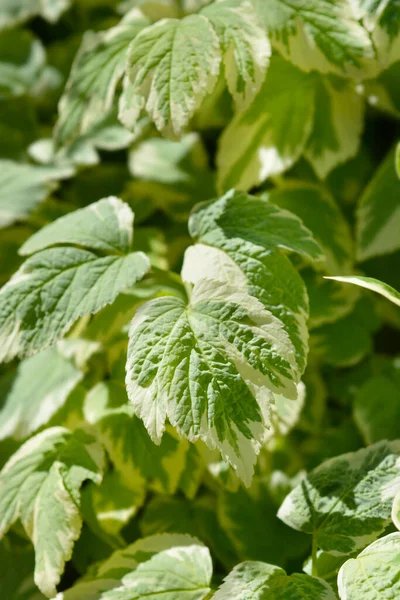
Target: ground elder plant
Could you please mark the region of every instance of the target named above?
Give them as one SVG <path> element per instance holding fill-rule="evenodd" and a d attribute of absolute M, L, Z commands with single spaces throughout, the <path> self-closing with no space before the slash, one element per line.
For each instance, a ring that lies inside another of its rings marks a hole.
<path fill-rule="evenodd" d="M 313 0 L 0 0 L 0 597 L 5 600 L 391 600 L 400 598 L 400 8 L 398 1 Z"/>

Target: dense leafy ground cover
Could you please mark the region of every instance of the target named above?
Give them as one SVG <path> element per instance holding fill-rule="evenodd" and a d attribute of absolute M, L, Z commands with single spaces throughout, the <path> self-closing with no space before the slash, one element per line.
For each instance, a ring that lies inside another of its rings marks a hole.
<path fill-rule="evenodd" d="M 395 0 L 0 0 L 0 483 L 0 597 L 5 600 L 132 600 L 136 599 L 191 600 L 397 600 L 400 596 L 400 335 L 400 193 L 398 140 L 400 111 L 400 3 Z"/>

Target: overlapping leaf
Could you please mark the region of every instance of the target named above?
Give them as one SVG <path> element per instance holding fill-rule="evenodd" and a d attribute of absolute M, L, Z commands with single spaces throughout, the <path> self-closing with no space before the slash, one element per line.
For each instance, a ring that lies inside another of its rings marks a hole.
<path fill-rule="evenodd" d="M 322 179 L 326 177 L 333 168 L 355 156 L 359 148 L 364 124 L 364 98 L 356 92 L 354 84 L 337 78 L 320 77 L 316 80 L 314 124 L 305 151 L 305 156 L 313 167 L 318 176 Z"/>
<path fill-rule="evenodd" d="M 91 390 L 85 401 L 85 414 L 88 421 L 94 424 L 115 468 L 128 485 L 133 485 L 134 489 L 149 487 L 159 492 L 174 493 L 178 486 L 185 464 L 185 458 L 187 447 L 187 442 L 175 438 L 170 432 L 166 432 L 160 446 L 156 446 L 149 438 L 142 423 L 134 414 L 132 406 L 128 404 L 128 399 L 123 385 L 119 382 L 112 381 L 100 383 Z"/>
<path fill-rule="evenodd" d="M 263 0 L 252 0 L 260 17 L 264 22 L 272 39 L 274 46 L 292 62 L 301 68 L 307 70 L 317 69 L 323 72 L 334 71 L 345 72 L 349 69 L 360 67 L 364 57 L 373 57 L 372 46 L 366 31 L 357 21 L 350 8 L 349 3 L 344 0 L 336 2 L 328 0 L 315 0 L 305 3 L 300 0 L 274 0 L 267 2 Z"/>
<path fill-rule="evenodd" d="M 253 102 L 245 111 L 237 113 L 224 132 L 220 140 L 218 159 L 220 188 L 225 191 L 234 186 L 238 189 L 247 190 L 268 178 L 289 168 L 296 162 L 304 150 L 313 126 L 314 104 L 315 99 L 314 76 L 303 72 L 276 55 L 272 60 L 265 80 Z"/>
<path fill-rule="evenodd" d="M 223 529 L 235 549 L 240 560 L 262 560 L 268 562 L 274 561 L 280 565 L 290 564 L 290 560 L 302 556 L 307 549 L 309 544 L 306 536 L 289 528 L 277 518 L 276 514 L 279 504 L 274 499 L 265 481 L 254 476 L 250 490 L 245 490 L 242 485 L 235 493 L 223 489 L 219 495 L 217 507 L 217 515 Z M 259 535 L 259 531 L 269 531 L 268 535 Z"/>
<path fill-rule="evenodd" d="M 143 277 L 150 267 L 149 259 L 142 252 L 129 252 L 133 235 L 133 215 L 128 206 L 118 199 L 112 197 L 100 201 L 58 220 L 37 232 L 22 248 L 23 253 L 36 252 L 24 262 L 17 272 L 0 292 L 0 337 L 1 341 L 0 360 L 9 360 L 15 356 L 28 356 L 54 344 L 71 326 L 80 317 L 89 313 L 94 313 L 113 301 L 117 295 Z M 67 244 L 77 244 L 111 252 L 105 255 Z M 48 248 L 56 243 L 62 245 Z"/>
<path fill-rule="evenodd" d="M 357 212 L 357 235 L 358 247 L 357 252 L 359 260 L 363 261 L 373 257 L 393 252 L 400 248 L 400 237 L 398 233 L 400 229 L 400 182 L 395 169 L 394 151 L 390 151 L 372 178 L 359 201 Z"/>
<path fill-rule="evenodd" d="M 225 74 L 229 90 L 239 107 L 243 108 L 251 101 L 263 82 L 271 50 L 265 31 L 258 21 L 255 12 L 252 7 L 251 1 L 245 0 L 219 0 L 202 9 L 200 14 L 206 17 L 212 24 L 217 33 L 223 55 Z"/>
<path fill-rule="evenodd" d="M 279 251 L 279 247 L 303 253 L 313 258 L 320 258 L 320 251 L 315 241 L 297 218 L 261 200 L 238 193 L 230 193 L 217 201 L 201 205 L 191 218 L 189 230 L 198 243 L 186 251 L 182 275 L 191 289 L 189 303 L 174 297 L 159 298 L 144 305 L 136 314 L 131 324 L 126 379 L 128 394 L 138 416 L 142 418 L 153 440 L 160 443 L 167 419 L 192 442 L 202 438 L 211 448 L 217 446 L 247 483 L 250 479 L 255 458 L 264 429 L 268 427 L 270 406 L 275 392 L 294 399 L 297 394 L 296 384 L 304 367 L 307 348 L 305 321 L 307 314 L 307 301 L 302 283 L 288 259 Z M 272 280 L 278 273 L 285 282 L 278 289 Z"/>
<path fill-rule="evenodd" d="M 314 535 L 318 546 L 325 551 L 343 554 L 349 554 L 361 548 L 378 537 L 389 523 L 393 500 L 400 487 L 400 445 L 398 441 L 389 442 L 383 441 L 353 453 L 345 454 L 326 461 L 309 474 L 287 497 L 280 508 L 278 515 L 284 522 L 296 529 Z"/>
<path fill-rule="evenodd" d="M 212 571 L 212 563 L 208 549 L 200 545 L 192 545 L 190 546 L 174 547 L 169 550 L 165 550 L 154 556 L 147 561 L 140 563 L 134 572 L 124 576 L 120 587 L 102 594 L 101 600 L 139 600 L 144 597 L 151 599 L 161 597 L 167 600 L 202 600 L 208 596 L 211 590 L 210 586 Z"/>
<path fill-rule="evenodd" d="M 51 22 L 57 21 L 64 11 L 69 8 L 71 4 L 71 0 L 2 0 L 0 4 L 0 29 L 12 27 L 33 17 L 39 15 Z"/>
<path fill-rule="evenodd" d="M 48 422 L 55 412 L 62 406 L 73 389 L 84 376 L 83 372 L 74 361 L 63 355 L 59 349 L 52 348 L 26 360 L 20 364 L 11 389 L 6 398 L 0 413 L 0 440 L 9 437 L 19 440 L 24 439 L 44 424 Z"/>
<path fill-rule="evenodd" d="M 320 273 L 308 268 L 302 270 L 302 277 L 306 285 L 310 308 L 310 316 L 308 324 L 309 329 L 311 330 L 322 325 L 332 324 L 351 313 L 354 308 L 359 296 L 359 291 L 354 287 L 340 285 L 340 283 L 322 278 Z"/>
<path fill-rule="evenodd" d="M 70 559 L 74 543 L 79 536 L 82 523 L 79 508 L 81 484 L 88 479 L 100 484 L 103 467 L 103 451 L 92 435 L 82 430 L 73 434 L 64 428 L 49 428 L 26 442 L 7 462 L 0 474 L 0 538 L 6 533 L 16 520 L 20 519 L 35 548 L 35 582 L 44 594 L 50 597 L 54 595 L 66 562 Z"/>
<path fill-rule="evenodd" d="M 353 246 L 350 228 L 333 196 L 324 188 L 309 184 L 294 181 L 287 183 L 273 191 L 267 196 L 269 201 L 297 215 L 311 232 L 323 249 L 326 259 L 320 266 L 330 273 L 340 272 L 347 273 L 351 267 L 353 260 Z"/>
<path fill-rule="evenodd" d="M 354 559 L 350 559 L 341 567 L 338 578 L 339 597 L 343 600 L 360 600 L 364 599 L 373 600 L 390 600 L 396 598 L 400 593 L 400 566 L 399 562 L 400 546 L 400 533 L 392 533 L 376 541 L 370 545 Z"/>
<path fill-rule="evenodd" d="M 32 36 L 28 31 L 17 29 L 2 33 L 0 40 L 0 88 L 2 95 L 19 96 L 25 93 L 35 96 L 46 88 L 46 78 L 50 83 L 52 75 L 56 84 L 59 83 L 59 76 L 55 70 L 46 66 L 46 57 L 45 50 L 41 42 Z"/>
<path fill-rule="evenodd" d="M 135 146 L 129 156 L 129 170 L 136 179 L 128 183 L 124 191 L 124 198 L 128 200 L 131 206 L 141 208 L 144 218 L 158 209 L 162 210 L 175 220 L 187 220 L 191 210 L 195 203 L 214 197 L 216 192 L 215 185 L 215 175 L 210 169 L 205 148 L 199 135 L 193 132 L 184 136 L 177 142 L 160 138 L 150 138 Z"/>
<path fill-rule="evenodd" d="M 74 171 L 71 167 L 46 167 L 30 165 L 7 160 L 0 160 L 0 228 L 5 227 L 15 222 L 27 220 L 31 214 L 57 187 L 59 181 L 73 175 Z"/>
<path fill-rule="evenodd" d="M 130 81 L 125 88 L 123 101 L 120 112 L 120 117 L 123 123 L 130 128 L 134 125 L 141 112 L 145 108 L 158 128 L 174 137 L 181 133 L 207 93 L 215 85 L 221 62 L 218 37 L 210 22 L 204 16 L 192 15 L 181 20 L 173 19 L 162 20 L 145 29 L 137 36 L 128 53 L 127 73 Z"/>
<path fill-rule="evenodd" d="M 240 2 L 236 0 L 221 0 L 207 6 L 198 13 L 181 19 L 164 19 L 145 29 L 137 38 L 129 49 L 127 72 L 130 82 L 126 81 L 120 107 L 120 118 L 129 128 L 133 127 L 142 110 L 146 109 L 158 128 L 169 136 L 179 136 L 207 94 L 212 91 L 217 81 L 222 58 L 229 90 L 239 105 L 248 104 L 259 88 L 264 78 L 270 52 L 270 48 L 266 33 L 258 23 L 250 1 Z"/>
<path fill-rule="evenodd" d="M 118 25 L 104 32 L 95 33 L 87 32 L 74 62 L 67 85 L 59 105 L 59 117 L 54 134 L 59 144 L 64 144 L 85 133 L 90 127 L 111 110 L 117 86 L 124 73 L 127 50 L 133 39 L 149 22 L 139 11 L 133 10 L 124 17 Z"/>
<path fill-rule="evenodd" d="M 396 439 L 399 434 L 397 417 L 400 405 L 400 374 L 397 365 L 397 361 L 393 361 L 393 368 L 392 372 L 377 374 L 370 377 L 360 387 L 356 395 L 353 408 L 354 419 L 365 439 L 366 443 L 373 443 L 383 439 Z"/>
<path fill-rule="evenodd" d="M 351 4 L 356 18 L 362 20 L 367 31 L 370 32 L 379 60 L 380 64 L 385 66 L 398 59 L 400 46 L 400 16 L 397 3 L 383 0 L 352 0 Z"/>
<path fill-rule="evenodd" d="M 240 563 L 228 575 L 214 597 L 217 600 L 259 600 L 266 598 L 273 600 L 301 600 L 308 598 L 315 600 L 334 600 L 335 596 L 329 585 L 321 579 L 315 578 L 308 575 L 295 573 L 289 576 L 279 567 L 261 562 L 248 562 Z"/>
<path fill-rule="evenodd" d="M 361 297 L 354 305 L 349 307 L 351 312 L 345 310 L 345 316 L 335 319 L 331 322 L 312 329 L 310 337 L 310 350 L 318 361 L 337 367 L 343 367 L 355 365 L 373 350 L 373 334 L 379 329 L 381 322 L 373 304 L 367 297 Z M 349 329 L 353 335 L 348 336 Z M 342 342 L 346 338 L 346 345 Z"/>
<path fill-rule="evenodd" d="M 62 593 L 62 600 L 97 600 L 103 598 L 102 593 L 119 587 L 123 577 L 133 571 L 141 563 L 147 561 L 159 553 L 176 547 L 180 548 L 198 546 L 200 541 L 188 535 L 176 534 L 162 534 L 139 539 L 125 548 L 116 551 L 103 562 L 93 566 L 91 573 L 79 580 L 70 588 Z"/>

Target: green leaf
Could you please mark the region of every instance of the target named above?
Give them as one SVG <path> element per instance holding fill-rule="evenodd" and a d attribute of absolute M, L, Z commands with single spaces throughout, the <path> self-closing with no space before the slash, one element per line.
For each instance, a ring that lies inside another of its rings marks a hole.
<path fill-rule="evenodd" d="M 303 384 L 301 381 L 298 387 L 298 394 L 296 400 L 292 400 L 280 395 L 275 395 L 275 401 L 271 408 L 271 416 L 272 426 L 270 430 L 265 434 L 264 443 L 270 442 L 272 448 L 275 442 L 279 443 L 280 439 L 285 436 L 291 431 L 298 421 L 304 406 L 306 392 Z"/>
<path fill-rule="evenodd" d="M 114 469 L 105 473 L 100 486 L 94 485 L 86 485 L 82 495 L 82 511 L 85 522 L 95 535 L 113 548 L 125 546 L 125 542 L 120 532 L 123 527 L 127 525 L 144 503 L 146 494 L 146 490 L 141 480 L 133 480 L 123 475 L 118 470 Z"/>
<path fill-rule="evenodd" d="M 365 27 L 370 34 L 373 43 L 378 56 L 380 68 L 398 60 L 400 43 L 400 19 L 397 2 L 387 2 L 384 0 L 352 0 L 351 4 L 357 19 L 362 19 Z"/>
<path fill-rule="evenodd" d="M 142 252 L 131 252 L 125 255 L 121 253 L 129 248 L 133 235 L 133 215 L 128 206 L 114 197 L 91 205 L 86 208 L 61 218 L 41 230 L 24 245 L 24 253 L 41 250 L 27 259 L 0 292 L 0 337 L 1 341 L 0 360 L 10 360 L 16 356 L 25 357 L 51 346 L 64 335 L 78 318 L 90 313 L 94 313 L 114 301 L 118 294 L 131 286 L 145 275 L 150 267 L 149 259 Z M 55 243 L 75 243 L 101 249 L 112 249 L 116 254 L 101 256 L 92 251 L 65 245 L 52 248 L 46 247 Z"/>
<path fill-rule="evenodd" d="M 338 579 L 339 597 L 343 600 L 391 600 L 400 594 L 400 533 L 392 533 L 372 543 L 355 558 L 349 560 L 340 568 Z"/>
<path fill-rule="evenodd" d="M 296 529 L 313 535 L 319 548 L 337 554 L 349 554 L 364 547 L 379 536 L 389 523 L 393 499 L 400 486 L 400 446 L 398 441 L 391 442 L 383 441 L 353 453 L 344 454 L 326 461 L 310 473 L 286 498 L 279 510 L 278 515 L 284 522 Z"/>
<path fill-rule="evenodd" d="M 280 565 L 290 564 L 290 559 L 303 556 L 309 545 L 307 537 L 289 528 L 277 518 L 276 513 L 279 505 L 275 501 L 265 481 L 255 477 L 249 490 L 245 490 L 242 485 L 236 492 L 221 491 L 218 498 L 217 515 L 222 527 L 241 560 L 263 560 L 267 562 L 272 561 Z M 267 535 L 260 535 L 260 531 L 269 533 Z"/>
<path fill-rule="evenodd" d="M 211 447 L 217 445 L 223 454 L 238 470 L 238 474 L 248 482 L 251 476 L 259 439 L 268 420 L 268 406 L 272 399 L 268 387 L 280 386 L 292 397 L 296 391 L 289 383 L 294 375 L 294 360 L 286 351 L 287 342 L 283 335 L 281 343 L 272 341 L 278 334 L 278 320 L 266 312 L 258 301 L 223 284 L 209 280 L 205 280 L 193 288 L 192 300 L 189 306 L 177 298 L 160 298 L 149 302 L 136 313 L 131 325 L 127 369 L 127 390 L 137 415 L 142 418 L 153 440 L 160 443 L 167 415 L 171 424 L 191 441 L 202 439 Z M 246 338 L 252 339 L 252 346 L 246 344 Z M 280 357 L 279 361 L 274 359 L 275 354 Z"/>
<path fill-rule="evenodd" d="M 395 166 L 396 172 L 399 178 L 400 178 L 400 143 L 398 143 L 396 147 Z"/>
<path fill-rule="evenodd" d="M 400 306 L 400 293 L 392 287 L 376 279 L 368 277 L 356 276 L 340 276 L 336 277 L 328 277 L 328 279 L 332 279 L 340 282 L 353 284 L 358 286 L 375 292 L 386 298 L 398 306 Z"/>
<path fill-rule="evenodd" d="M 303 570 L 309 575 L 312 575 L 313 566 L 319 577 L 327 582 L 335 592 L 337 598 L 338 595 L 337 586 L 337 580 L 338 572 L 340 568 L 347 559 L 342 555 L 338 556 L 321 551 L 317 551 L 316 557 L 310 557 L 303 566 Z"/>
<path fill-rule="evenodd" d="M 178 486 L 181 475 L 185 466 L 185 457 L 188 445 L 186 441 L 178 439 L 168 431 L 164 435 L 161 443 L 158 447 L 149 438 L 143 424 L 134 414 L 133 408 L 128 402 L 125 387 L 119 382 L 111 380 L 96 385 L 89 393 L 86 399 L 84 412 L 87 420 L 91 423 L 96 425 L 101 440 L 109 455 L 114 467 L 121 475 L 128 485 L 133 484 L 136 491 L 139 484 L 144 488 L 148 486 L 155 491 L 167 493 L 174 493 Z"/>
<path fill-rule="evenodd" d="M 400 248 L 400 238 L 398 234 L 400 227 L 400 182 L 395 169 L 393 149 L 387 156 L 381 164 L 369 183 L 361 197 L 358 204 L 356 229 L 358 250 L 357 255 L 360 262 L 372 257 L 390 253 Z"/>
<path fill-rule="evenodd" d="M 124 576 L 120 587 L 102 594 L 101 600 L 139 600 L 145 597 L 152 600 L 162 596 L 164 600 L 201 600 L 207 597 L 211 591 L 210 584 L 212 572 L 212 563 L 208 548 L 198 545 L 174 547 L 169 550 L 165 550 L 139 565 L 134 572 Z"/>
<path fill-rule="evenodd" d="M 289 576 L 279 567 L 261 562 L 248 562 L 239 563 L 225 578 L 223 583 L 213 598 L 217 600 L 261 600 L 267 599 L 272 600 L 301 600 L 308 598 L 315 600 L 334 600 L 335 596 L 329 585 L 323 580 L 308 575 L 295 573 Z"/>
<path fill-rule="evenodd" d="M 383 439 L 393 440 L 398 438 L 398 434 L 397 417 L 399 408 L 400 386 L 400 366 L 397 358 L 389 362 L 389 368 L 376 373 L 371 373 L 371 367 L 368 371 L 369 377 L 361 384 L 356 392 L 353 405 L 353 413 L 354 419 L 364 438 L 367 443 L 373 443 Z"/>
<path fill-rule="evenodd" d="M 22 260 L 18 253 L 20 247 L 27 238 L 32 234 L 32 230 L 29 226 L 15 225 L 2 230 L 1 234 L 0 243 L 1 266 L 0 279 L 0 284 L 4 285 L 11 276 L 18 268 L 21 264 Z"/>
<path fill-rule="evenodd" d="M 85 133 L 112 109 L 117 86 L 124 73 L 127 52 L 129 45 L 135 37 L 149 22 L 139 11 L 133 10 L 124 17 L 118 25 L 104 32 L 86 32 L 75 60 L 63 95 L 59 105 L 59 116 L 55 129 L 55 137 L 58 145 L 62 145 Z"/>
<path fill-rule="evenodd" d="M 299 429 L 306 432 L 311 432 L 315 435 L 320 431 L 323 419 L 326 413 L 327 395 L 327 387 L 323 378 L 319 370 L 314 367 L 308 367 L 305 372 L 302 380 L 305 386 L 305 400 L 303 409 L 298 424 Z"/>
<path fill-rule="evenodd" d="M 82 522 L 79 510 L 80 488 L 84 481 L 88 479 L 100 484 L 104 459 L 103 451 L 92 435 L 82 430 L 73 434 L 62 427 L 48 429 L 26 442 L 7 462 L 0 474 L 0 538 L 6 533 L 16 520 L 20 519 L 26 532 L 32 540 L 35 548 L 35 582 L 43 593 L 50 597 L 54 595 L 66 562 L 71 558 L 74 542 L 79 536 Z"/>
<path fill-rule="evenodd" d="M 46 58 L 45 50 L 41 42 L 33 37 L 28 31 L 19 29 L 2 32 L 0 40 L 0 89 L 2 94 L 17 96 L 27 93 L 31 93 L 33 95 L 40 90 L 44 83 Z"/>
<path fill-rule="evenodd" d="M 400 531 L 400 490 L 395 497 L 393 504 L 392 510 L 392 514 L 391 516 L 394 524 Z"/>
<path fill-rule="evenodd" d="M 306 227 L 311 231 L 315 239 L 320 245 L 325 255 L 325 261 L 320 265 L 330 273 L 337 271 L 347 272 L 351 269 L 352 263 L 353 246 L 350 228 L 335 200 L 329 192 L 323 188 L 315 185 L 295 181 L 289 182 L 274 190 L 267 196 L 268 201 L 281 207 L 298 216 Z"/>
<path fill-rule="evenodd" d="M 200 204 L 193 211 L 189 221 L 189 232 L 196 242 L 222 249 L 233 255 L 233 247 L 238 244 L 239 240 L 271 251 L 276 247 L 302 255 L 313 261 L 320 261 L 323 257 L 320 246 L 315 240 L 311 232 L 298 217 L 288 211 L 274 206 L 263 199 L 244 193 L 231 190 L 219 199 Z"/>
<path fill-rule="evenodd" d="M 171 424 L 190 441 L 201 439 L 211 448 L 217 447 L 248 484 L 264 428 L 269 426 L 269 412 L 274 392 L 294 399 L 297 395 L 297 385 L 304 362 L 307 344 L 304 332 L 307 306 L 301 281 L 288 259 L 277 250 L 279 246 L 319 258 L 319 248 L 297 218 L 261 200 L 238 193 L 231 193 L 218 200 L 201 206 L 192 216 L 189 226 L 191 234 L 200 242 L 187 250 L 182 271 L 184 281 L 193 286 L 189 304 L 178 298 L 168 297 L 154 299 L 141 307 L 132 321 L 129 337 L 126 386 L 136 413 L 144 422 L 153 440 L 160 443 L 167 416 Z M 282 290 L 291 285 L 285 296 L 280 290 L 269 289 L 269 280 L 280 268 L 287 278 Z"/>
<path fill-rule="evenodd" d="M 55 245 L 66 244 L 76 244 L 80 246 L 116 253 L 128 253 L 132 245 L 134 216 L 129 206 L 118 198 L 111 196 L 59 218 L 41 229 L 27 240 L 20 249 L 19 254 L 24 255 L 30 255 Z"/>
<path fill-rule="evenodd" d="M 0 160 L 0 228 L 8 226 L 15 222 L 27 220 L 31 213 L 57 188 L 59 180 L 73 176 L 74 170 L 69 167 L 46 167 L 29 165 L 8 160 Z"/>
<path fill-rule="evenodd" d="M 335 78 L 322 77 L 316 80 L 315 114 L 313 128 L 305 150 L 305 155 L 320 179 L 324 179 L 336 166 L 355 156 L 358 151 L 364 123 L 364 99 L 355 89 L 354 84 Z"/>
<path fill-rule="evenodd" d="M 312 329 L 310 339 L 310 351 L 317 360 L 336 367 L 346 367 L 355 365 L 373 350 L 373 341 L 372 334 L 380 327 L 380 320 L 372 303 L 368 298 L 362 297 L 355 305 L 351 312 L 333 322 Z M 351 329 L 352 335 L 347 335 Z M 345 345 L 342 340 L 346 340 Z"/>
<path fill-rule="evenodd" d="M 371 43 L 367 33 L 354 17 L 348 3 L 341 0 L 337 2 L 329 0 L 312 0 L 306 3 L 299 0 L 271 0 L 267 3 L 263 0 L 252 0 L 272 39 L 274 47 L 293 63 L 307 71 L 316 69 L 323 72 L 335 71 L 341 73 L 359 67 L 364 57 L 371 57 L 373 53 Z"/>
<path fill-rule="evenodd" d="M 239 108 L 243 109 L 249 104 L 259 89 L 264 79 L 271 52 L 270 44 L 265 31 L 258 21 L 254 9 L 250 0 L 220 0 L 209 5 L 200 11 L 201 15 L 205 16 L 212 24 L 219 38 L 223 57 L 225 76 L 229 90 Z"/>
<path fill-rule="evenodd" d="M 38 129 L 37 118 L 33 99 L 25 95 L 15 97 L 11 103 L 8 95 L 0 96 L 0 159 L 19 160 L 24 160 L 26 148 L 38 137 Z"/>
<path fill-rule="evenodd" d="M 198 517 L 196 502 L 191 503 L 183 498 L 164 495 L 157 495 L 150 500 L 147 504 L 140 520 L 140 530 L 144 536 L 148 536 L 156 534 L 173 533 L 187 534 L 198 537 L 203 537 L 202 524 Z"/>
<path fill-rule="evenodd" d="M 102 592 L 118 587 L 121 583 L 123 576 L 129 573 L 133 570 L 142 562 L 148 560 L 153 556 L 167 549 L 186 546 L 192 547 L 199 544 L 198 540 L 187 535 L 177 534 L 162 534 L 139 539 L 135 542 L 120 550 L 115 551 L 108 559 L 101 563 L 92 565 L 89 573 L 70 588 L 62 593 L 63 600 L 99 600 L 102 596 Z"/>
<path fill-rule="evenodd" d="M 352 312 L 359 297 L 359 290 L 353 286 L 343 286 L 336 282 L 323 278 L 320 273 L 309 268 L 302 270 L 301 275 L 306 285 L 310 308 L 310 317 L 308 323 L 309 331 L 322 325 L 334 323 Z"/>
<path fill-rule="evenodd" d="M 124 191 L 124 196 L 134 208 L 141 201 L 148 210 L 153 204 L 153 212 L 158 208 L 175 220 L 187 220 L 191 210 L 195 203 L 214 197 L 216 193 L 215 184 L 215 174 L 209 169 L 207 153 L 199 135 L 195 133 L 189 133 L 176 142 L 170 140 L 157 138 L 149 138 L 134 147 L 129 156 L 129 169 L 133 176 L 141 181 L 134 180 L 128 183 Z"/>
<path fill-rule="evenodd" d="M 200 276 L 221 279 L 221 274 L 218 264 L 218 253 L 204 247 L 213 247 L 223 250 L 243 272 L 247 280 L 246 290 L 282 321 L 296 349 L 296 359 L 302 371 L 305 367 L 305 361 L 307 350 L 305 327 L 305 319 L 308 312 L 308 305 L 304 290 L 304 285 L 288 259 L 279 252 L 277 248 L 294 252 L 319 263 L 324 258 L 320 249 L 307 228 L 303 226 L 296 216 L 265 201 L 246 194 L 231 191 L 218 201 L 204 204 L 195 209 L 189 221 L 189 230 L 192 236 L 198 243 L 193 250 L 188 250 L 188 256 L 198 254 L 196 278 L 194 271 L 185 268 L 182 275 L 194 283 Z M 242 286 L 243 278 L 236 269 L 229 275 L 242 279 L 236 283 Z M 203 256 L 208 255 L 208 261 L 203 264 Z M 224 277 L 231 282 L 227 273 Z"/>
<path fill-rule="evenodd" d="M 0 412 L 0 440 L 10 436 L 17 440 L 21 440 L 27 437 L 49 421 L 50 419 L 64 403 L 70 393 L 82 379 L 84 374 L 73 362 L 61 353 L 57 348 L 47 350 L 20 363 L 11 389 Z"/>
<path fill-rule="evenodd" d="M 210 22 L 202 15 L 192 15 L 181 20 L 173 19 L 162 20 L 145 29 L 137 35 L 128 52 L 127 72 L 130 80 L 121 105 L 120 115 L 121 121 L 131 129 L 143 109 L 147 111 L 159 130 L 172 137 L 180 135 L 206 95 L 212 90 L 217 80 L 221 60 L 218 37 Z"/>
<path fill-rule="evenodd" d="M 71 0 L 1 0 L 0 5 L 0 29 L 10 28 L 27 20 L 38 15 L 43 17 L 52 23 L 58 20 L 62 13 L 70 7 Z"/>
<path fill-rule="evenodd" d="M 396 439 L 398 436 L 398 428 L 397 417 L 399 409 L 399 401 L 400 385 L 383 376 L 377 376 L 368 380 L 360 389 L 356 397 L 354 408 L 354 418 L 367 443 L 372 443 L 384 439 Z"/>
<path fill-rule="evenodd" d="M 1 590 L 7 600 L 44 600 L 45 597 L 39 592 L 33 581 L 34 555 L 32 547 L 11 547 L 7 540 L 3 540 L 0 544 L 0 572 Z"/>
<path fill-rule="evenodd" d="M 400 118 L 400 96 L 397 84 L 400 71 L 400 63 L 397 59 L 397 61 L 380 73 L 378 77 L 374 79 L 369 79 L 363 82 L 363 94 L 370 106 L 382 111 L 397 119 Z"/>
<path fill-rule="evenodd" d="M 141 253 L 131 253 L 123 257 L 117 256 L 99 257 L 92 252 L 64 247 L 43 251 L 29 258 L 0 292 L 0 337 L 2 345 L 0 352 L 0 360 L 10 361 L 14 356 L 25 357 L 51 346 L 68 331 L 71 326 L 79 317 L 98 311 L 106 305 L 113 302 L 118 293 L 126 289 L 142 277 L 149 270 L 149 262 L 146 256 Z"/>
<path fill-rule="evenodd" d="M 178 18 L 183 10 L 186 14 L 186 5 L 188 0 L 182 0 L 182 7 L 181 11 L 177 4 L 176 0 L 123 0 L 118 6 L 118 11 L 124 13 L 130 10 L 134 7 L 138 7 L 141 11 L 153 21 L 157 21 L 161 19 L 171 17 Z M 191 4 L 191 8 L 193 8 L 194 12 L 198 5 L 193 2 L 199 3 L 199 0 L 194 0 Z"/>
<path fill-rule="evenodd" d="M 186 453 L 185 467 L 180 477 L 179 484 L 179 488 L 187 499 L 193 500 L 196 496 L 202 483 L 206 468 L 205 462 L 196 445 L 190 445 Z"/>
<path fill-rule="evenodd" d="M 305 73 L 276 55 L 272 60 L 265 80 L 253 102 L 245 111 L 237 113 L 223 133 L 220 141 L 217 159 L 219 170 L 219 186 L 223 192 L 231 188 L 246 190 L 265 181 L 269 177 L 276 175 L 290 168 L 298 159 L 304 150 L 313 126 L 315 88 L 314 76 Z"/>

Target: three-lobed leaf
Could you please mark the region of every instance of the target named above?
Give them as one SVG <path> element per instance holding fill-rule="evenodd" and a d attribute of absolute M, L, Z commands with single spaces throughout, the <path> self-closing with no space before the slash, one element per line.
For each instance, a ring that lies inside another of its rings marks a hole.
<path fill-rule="evenodd" d="M 219 71 L 221 59 L 217 34 L 206 17 L 199 15 L 191 15 L 181 20 L 175 19 L 164 19 L 145 29 L 136 37 L 135 42 L 129 47 L 127 62 L 127 73 L 130 81 L 126 86 L 120 110 L 120 119 L 130 128 L 134 125 L 142 110 L 145 108 L 158 128 L 173 137 L 180 135 L 205 96 L 215 85 Z"/>
<path fill-rule="evenodd" d="M 182 133 L 206 96 L 214 90 L 220 70 L 222 61 L 228 88 L 238 106 L 243 107 L 249 104 L 263 82 L 271 51 L 266 30 L 259 22 L 250 0 L 220 0 L 204 7 L 197 13 L 180 19 L 162 19 L 139 34 L 128 51 L 127 75 L 120 103 L 120 120 L 132 129 L 143 109 L 148 112 L 158 129 L 170 137 L 177 137 Z"/>
<path fill-rule="evenodd" d="M 142 418 L 153 440 L 160 443 L 166 419 L 191 441 L 201 439 L 211 447 L 217 447 L 238 472 L 245 482 L 249 483 L 264 429 L 269 426 L 271 406 L 274 392 L 294 399 L 297 395 L 297 384 L 304 366 L 307 347 L 305 324 L 307 305 L 304 287 L 291 263 L 277 248 L 287 249 L 320 259 L 320 250 L 310 233 L 297 218 L 259 199 L 233 192 L 218 200 L 201 205 L 190 218 L 189 231 L 198 243 L 186 250 L 182 276 L 190 290 L 189 302 L 168 296 L 155 299 L 142 306 L 132 320 L 129 339 L 126 383 L 129 397 L 138 416 Z M 271 281 L 280 271 L 280 277 L 286 278 L 281 290 Z"/>

